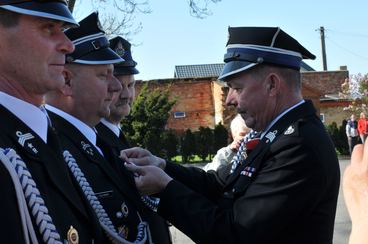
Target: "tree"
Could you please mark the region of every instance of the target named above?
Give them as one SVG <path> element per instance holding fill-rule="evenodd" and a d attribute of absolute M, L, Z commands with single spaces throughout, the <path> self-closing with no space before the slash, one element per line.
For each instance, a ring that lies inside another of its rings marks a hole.
<path fill-rule="evenodd" d="M 165 131 L 164 132 L 162 135 L 162 145 L 164 153 L 165 158 L 170 159 L 178 154 L 177 150 L 178 148 L 178 139 L 176 135 L 174 130 L 170 129 Z"/>
<path fill-rule="evenodd" d="M 122 124 L 123 129 L 132 142 L 133 145 L 137 145 L 148 149 L 154 154 L 162 156 L 165 154 L 161 145 L 163 132 L 164 132 L 167 121 L 170 115 L 169 112 L 175 103 L 175 100 L 169 100 L 169 90 L 150 90 L 146 83 L 142 88 L 140 93 L 133 104 L 131 113 L 124 121 Z"/>
<path fill-rule="evenodd" d="M 367 106 L 368 102 L 368 74 L 364 75 L 363 75 L 359 73 L 358 75 L 351 75 L 350 78 L 346 78 L 344 82 L 341 86 L 342 93 L 341 91 L 340 96 L 340 97 L 351 101 L 349 105 L 343 109 L 347 110 L 355 114 L 360 114 L 358 113 L 363 112 L 367 114 L 368 110 Z"/>
<path fill-rule="evenodd" d="M 345 131 L 346 121 L 344 121 L 343 125 L 338 128 L 336 122 L 332 122 L 332 124 L 328 125 L 327 126 L 327 130 L 334 144 L 336 150 L 342 155 L 349 155 L 349 150 Z"/>
<path fill-rule="evenodd" d="M 195 132 L 196 146 L 196 152 L 202 160 L 204 162 L 207 157 L 212 151 L 213 146 L 214 138 L 212 130 L 208 127 L 202 127 L 202 125 L 196 133 Z"/>
<path fill-rule="evenodd" d="M 213 152 L 211 153 L 215 154 L 219 149 L 228 145 L 228 131 L 224 125 L 221 124 L 223 123 L 220 123 L 216 125 L 214 129 L 214 141 Z"/>
<path fill-rule="evenodd" d="M 95 10 L 99 10 L 101 23 L 105 31 L 108 36 L 115 35 L 119 35 L 127 38 L 141 31 L 142 27 L 141 22 L 136 23 L 136 16 L 139 14 L 149 14 L 151 11 L 149 7 L 148 1 L 144 0 L 115 0 L 111 1 L 99 0 L 89 0 L 89 1 Z M 68 3 L 68 7 L 72 13 L 75 9 L 76 3 L 81 3 L 82 1 L 71 0 Z"/>
<path fill-rule="evenodd" d="M 194 134 L 192 133 L 190 129 L 187 129 L 184 134 L 181 138 L 181 145 L 180 150 L 182 157 L 183 164 L 184 163 L 188 162 L 191 157 L 195 154 L 196 146 L 196 142 Z"/>
<path fill-rule="evenodd" d="M 135 22 L 137 14 L 149 14 L 151 11 L 148 0 L 115 0 L 111 1 L 101 0 L 89 0 L 89 1 L 95 10 L 100 10 L 102 24 L 108 36 L 113 35 L 120 35 L 126 38 L 139 32 L 143 28 L 140 21 L 137 25 Z M 212 14 L 208 7 L 209 3 L 216 3 L 222 0 L 189 0 L 188 3 L 191 16 L 199 18 L 204 18 Z M 73 12 L 75 8 L 81 1 L 73 0 L 69 0 L 68 5 L 71 12 Z"/>

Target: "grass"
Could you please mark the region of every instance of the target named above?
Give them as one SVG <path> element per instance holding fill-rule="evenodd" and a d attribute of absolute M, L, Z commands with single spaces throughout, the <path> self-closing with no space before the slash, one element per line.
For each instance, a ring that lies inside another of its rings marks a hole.
<path fill-rule="evenodd" d="M 205 160 L 206 161 L 202 161 L 202 159 L 197 155 L 193 155 L 195 156 L 190 157 L 189 162 L 186 163 L 199 163 L 208 162 L 212 161 L 212 156 L 207 156 Z M 181 163 L 183 163 L 182 156 L 180 155 L 178 155 L 170 159 L 174 162 Z"/>

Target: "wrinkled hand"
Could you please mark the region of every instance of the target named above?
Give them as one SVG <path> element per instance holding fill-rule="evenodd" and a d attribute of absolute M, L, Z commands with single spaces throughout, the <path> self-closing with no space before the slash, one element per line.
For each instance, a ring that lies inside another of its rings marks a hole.
<path fill-rule="evenodd" d="M 152 153 L 147 150 L 142 148 L 137 147 L 133 147 L 135 148 L 131 148 L 124 150 L 123 149 L 120 153 L 120 157 L 124 162 L 128 162 L 133 163 L 136 165 L 141 166 L 150 165 L 158 167 L 162 169 L 166 168 L 166 162 L 165 160 L 161 158 L 151 154 Z"/>
<path fill-rule="evenodd" d="M 230 149 L 234 151 L 234 152 L 238 151 L 242 140 L 244 137 L 246 133 L 244 132 L 240 132 L 234 139 L 232 143 L 230 145 Z"/>
<path fill-rule="evenodd" d="M 149 166 L 139 166 L 129 163 L 125 163 L 125 167 L 130 171 L 134 173 L 135 177 L 134 176 L 136 186 L 141 195 L 150 195 L 154 194 L 159 193 L 165 189 L 167 185 L 172 179 L 171 177 L 166 174 L 163 170 L 157 167 L 148 165 Z"/>
<path fill-rule="evenodd" d="M 368 173 L 368 143 L 365 143 L 365 145 L 360 144 L 354 147 L 352 154 L 351 160 L 351 164 L 346 167 L 343 178 L 343 189 L 345 201 L 348 211 L 352 221 L 352 231 L 350 237 L 349 243 L 352 244 L 364 243 L 368 243 Z"/>

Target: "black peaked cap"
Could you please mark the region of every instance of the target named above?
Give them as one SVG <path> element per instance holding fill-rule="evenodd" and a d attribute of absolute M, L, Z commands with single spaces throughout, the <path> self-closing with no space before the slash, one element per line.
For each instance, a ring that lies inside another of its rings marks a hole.
<path fill-rule="evenodd" d="M 131 49 L 131 45 L 128 41 L 123 38 L 119 36 L 116 37 L 110 40 L 110 46 L 120 57 L 124 59 L 124 61 L 119 63 L 114 64 L 114 75 L 131 75 L 138 74 L 139 72 L 136 68 L 137 62 L 134 61 L 132 57 Z"/>
<path fill-rule="evenodd" d="M 300 71 L 301 59 L 315 59 L 315 56 L 305 48 L 295 39 L 277 27 L 229 27 L 229 39 L 227 43 L 227 52 L 224 57 L 225 65 L 221 74 L 218 79 L 223 80 L 230 76 L 249 69 L 260 64 L 271 64 Z"/>
<path fill-rule="evenodd" d="M 100 24 L 97 12 L 94 12 L 79 22 L 79 27 L 77 28 L 69 29 L 65 31 L 66 36 L 72 41 L 75 46 L 74 52 L 66 55 L 66 63 L 92 64 L 90 65 L 105 64 L 111 64 L 118 63 L 124 60 L 112 50 L 109 46 L 109 42 Z"/>
<path fill-rule="evenodd" d="M 78 26 L 77 21 L 73 17 L 67 5 L 67 0 L 0 0 L 0 8 L 21 14 L 29 15 L 57 20 L 62 21 L 71 26 Z"/>

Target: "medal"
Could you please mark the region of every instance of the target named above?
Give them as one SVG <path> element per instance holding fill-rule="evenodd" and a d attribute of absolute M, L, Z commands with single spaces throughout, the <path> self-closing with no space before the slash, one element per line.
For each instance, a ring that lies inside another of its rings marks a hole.
<path fill-rule="evenodd" d="M 67 239 L 69 244 L 79 244 L 79 238 L 78 231 L 72 226 L 70 226 L 70 228 L 67 233 Z"/>
<path fill-rule="evenodd" d="M 127 239 L 128 238 L 129 230 L 127 226 L 123 225 L 123 226 L 118 227 L 119 235 L 120 236 L 124 238 L 125 239 Z"/>
<path fill-rule="evenodd" d="M 121 205 L 121 210 L 125 218 L 126 217 L 127 217 L 129 213 L 129 211 L 128 207 L 124 201 Z"/>

